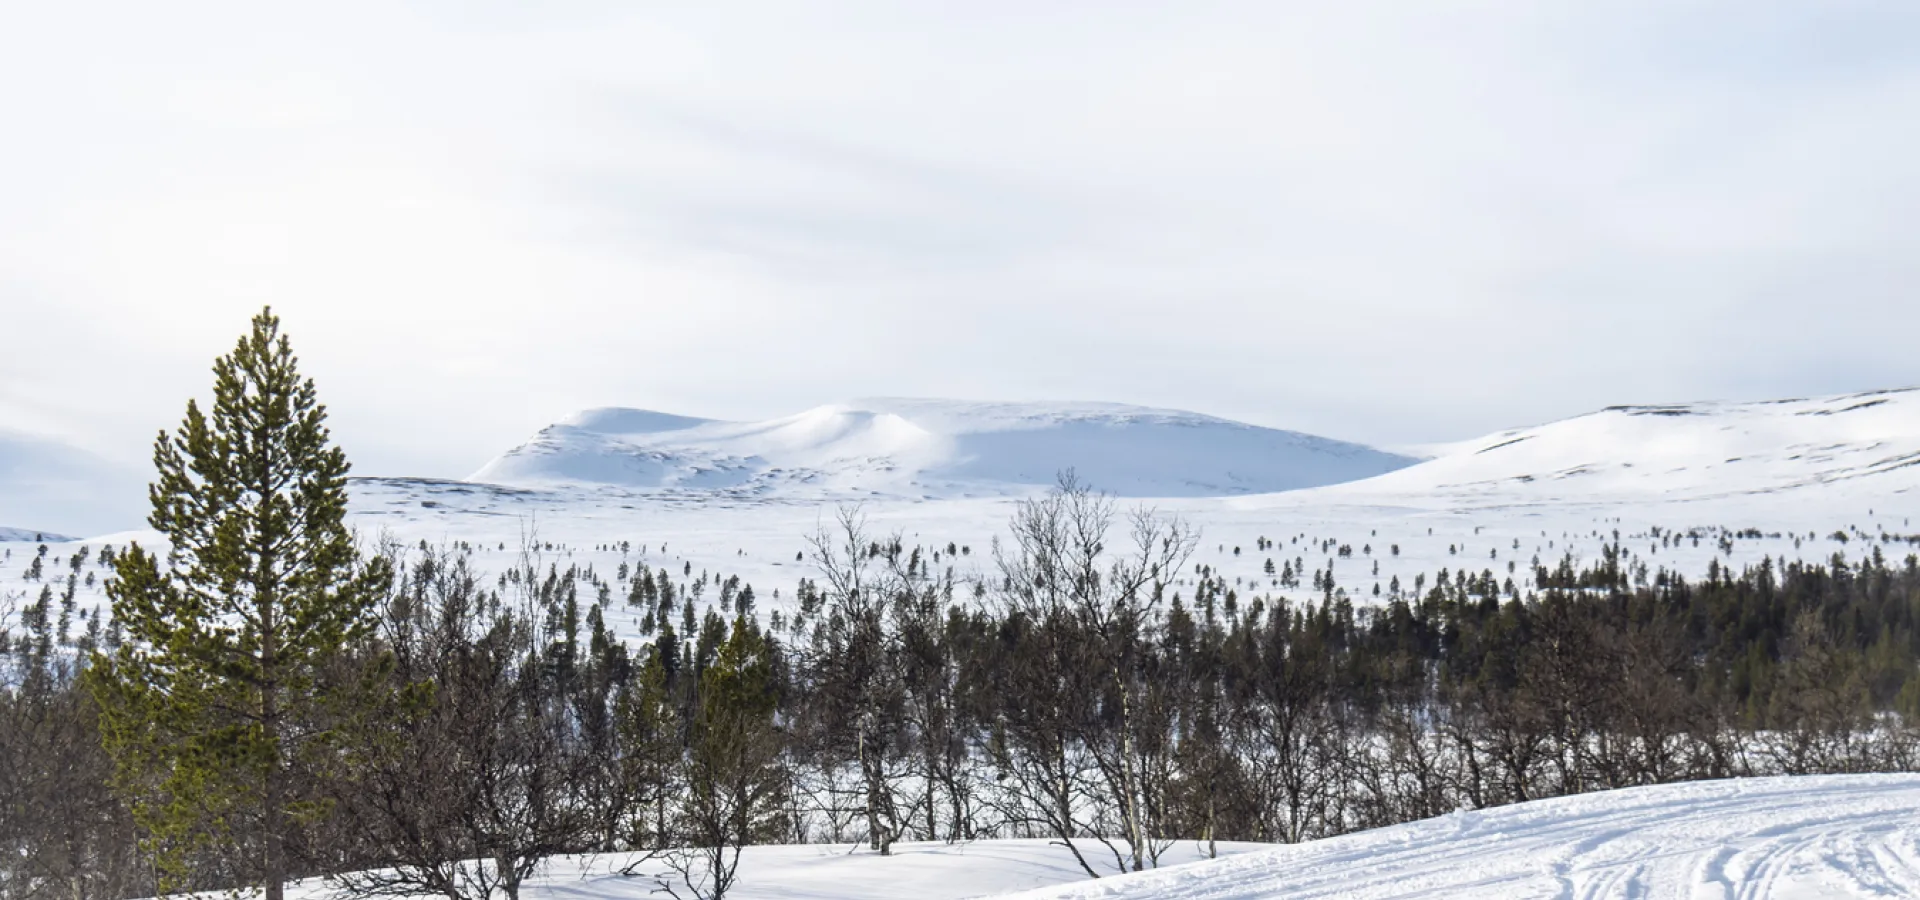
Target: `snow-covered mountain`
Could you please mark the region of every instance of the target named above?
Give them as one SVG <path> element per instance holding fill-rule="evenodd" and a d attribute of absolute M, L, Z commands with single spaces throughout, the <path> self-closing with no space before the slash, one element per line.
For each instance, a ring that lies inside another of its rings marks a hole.
<path fill-rule="evenodd" d="M 1432 460 L 1328 491 L 1333 494 L 1417 496 L 1468 507 L 1498 503 L 1687 501 L 1824 488 L 1849 496 L 1920 494 L 1920 388 L 1815 398 L 1764 402 L 1611 407 L 1594 413 L 1534 427 L 1509 430 L 1468 441 L 1423 448 Z"/>
<path fill-rule="evenodd" d="M 522 488 L 596 486 L 737 497 L 942 499 L 1010 495 L 1050 484 L 1058 471 L 1072 466 L 1089 483 L 1120 496 L 1202 497 L 1268 494 L 1314 488 L 1313 498 L 1397 498 L 1464 507 L 1523 504 L 1689 501 L 1831 487 L 1837 496 L 1920 494 L 1920 390 L 1908 389 L 1797 400 L 1618 407 L 1538 426 L 1507 430 L 1476 439 L 1421 448 L 1425 461 L 1354 444 L 1178 411 L 1095 403 L 968 403 L 938 400 L 876 399 L 822 407 L 764 422 L 726 422 L 626 409 L 591 409 L 548 428 L 488 464 L 467 480 Z"/>
<path fill-rule="evenodd" d="M 871 496 L 928 499 L 1019 494 L 1050 484 L 1067 467 L 1100 489 L 1122 496 L 1194 497 L 1266 493 L 1351 481 L 1402 468 L 1416 460 L 1360 445 L 1187 412 L 1102 403 L 980 403 L 919 399 L 869 399 L 811 409 L 796 415 L 760 422 L 723 422 L 628 409 L 591 409 L 542 430 L 527 442 L 486 464 L 468 481 L 531 488 L 591 485 L 781 497 Z"/>

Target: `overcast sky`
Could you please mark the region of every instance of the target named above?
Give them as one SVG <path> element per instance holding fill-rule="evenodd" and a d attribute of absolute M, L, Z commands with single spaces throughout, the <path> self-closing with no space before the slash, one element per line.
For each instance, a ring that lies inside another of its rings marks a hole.
<path fill-rule="evenodd" d="M 462 476 L 542 425 L 584 406 L 621 405 L 727 418 L 764 418 L 858 395 L 1107 400 L 1169 406 L 1385 445 L 1458 438 L 1620 403 L 1805 395 L 1920 383 L 1920 2 L 1249 2 L 507 3 L 460 3 L 12 3 L 0 15 L 0 429 L 46 435 L 139 462 L 263 302 L 279 309 L 360 473 Z"/>

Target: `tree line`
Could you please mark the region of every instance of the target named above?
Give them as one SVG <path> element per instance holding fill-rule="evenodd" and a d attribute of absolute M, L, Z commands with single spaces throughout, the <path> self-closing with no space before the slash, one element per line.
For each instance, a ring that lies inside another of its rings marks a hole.
<path fill-rule="evenodd" d="M 1068 475 L 1054 492 L 1019 503 L 981 578 L 957 576 L 956 547 L 911 546 L 846 511 L 808 542 L 815 577 L 766 614 L 740 579 L 637 565 L 612 577 L 549 559 L 531 535 L 511 569 L 482 573 L 464 546 L 356 546 L 343 526 L 345 465 L 270 313 L 217 368 L 215 405 L 158 442 L 154 525 L 172 539 L 164 556 L 133 547 L 112 556 L 112 620 L 86 620 L 46 590 L 0 636 L 0 897 L 86 900 L 259 886 L 273 897 L 289 879 L 322 877 L 355 896 L 513 897 L 545 860 L 560 854 L 603 852 L 643 887 L 683 897 L 723 897 L 739 879 L 743 846 L 837 841 L 887 855 L 897 842 L 1039 837 L 1062 843 L 1090 876 L 1152 867 L 1174 841 L 1301 841 L 1474 808 L 1625 786 L 1747 775 L 1912 770 L 1920 757 L 1920 559 L 1867 558 L 1712 570 L 1698 581 L 1629 564 L 1617 543 L 1592 563 L 1537 567 L 1529 592 L 1490 572 L 1449 571 L 1361 605 L 1325 576 L 1310 596 L 1245 595 L 1191 559 L 1199 534 L 1186 522 L 1117 504 Z"/>

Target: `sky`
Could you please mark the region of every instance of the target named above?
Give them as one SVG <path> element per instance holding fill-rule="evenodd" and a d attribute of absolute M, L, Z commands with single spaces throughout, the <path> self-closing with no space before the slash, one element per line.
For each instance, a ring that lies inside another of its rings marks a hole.
<path fill-rule="evenodd" d="M 1799 396 L 1920 384 L 1920 3 L 1900 2 L 1132 2 L 791 2 L 91 3 L 10 4 L 0 27 L 0 436 L 54 443 L 137 469 L 262 304 L 276 308 L 361 474 L 459 477 L 573 409 L 612 405 L 753 420 L 865 395 L 1104 400 L 1172 407 L 1388 446 L 1454 439 L 1625 403 Z"/>

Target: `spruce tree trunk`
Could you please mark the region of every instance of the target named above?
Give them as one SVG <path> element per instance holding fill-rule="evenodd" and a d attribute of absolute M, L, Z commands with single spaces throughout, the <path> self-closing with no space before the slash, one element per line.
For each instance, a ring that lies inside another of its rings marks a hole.
<path fill-rule="evenodd" d="M 279 772 L 271 770 L 267 776 L 265 796 L 266 862 L 264 874 L 266 900 L 284 900 L 284 886 L 286 879 L 285 846 L 285 818 L 283 814 Z"/>
<path fill-rule="evenodd" d="M 261 711 L 264 742 L 272 755 L 267 761 L 263 789 L 263 826 L 265 833 L 265 864 L 263 873 L 266 900 L 283 900 L 286 877 L 285 845 L 286 827 L 280 758 L 279 700 L 276 679 L 276 629 L 275 602 L 270 596 L 263 599 L 261 613 L 262 624 L 261 669 L 265 676 L 261 689 Z"/>

